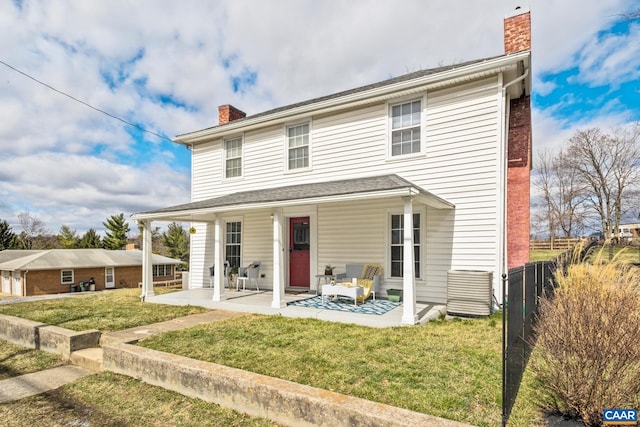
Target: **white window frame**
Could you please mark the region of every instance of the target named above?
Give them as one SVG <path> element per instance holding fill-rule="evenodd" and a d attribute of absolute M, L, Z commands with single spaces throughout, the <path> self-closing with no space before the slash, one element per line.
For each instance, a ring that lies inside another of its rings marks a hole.
<path fill-rule="evenodd" d="M 222 143 L 222 159 L 223 167 L 222 165 L 223 176 L 225 180 L 241 179 L 244 175 L 244 134 L 240 134 L 223 138 Z M 240 140 L 240 155 L 235 157 L 227 158 L 227 142 L 237 141 L 235 140 Z M 240 159 L 240 174 L 236 176 L 227 176 L 227 162 L 230 160 L 234 160 L 236 159 Z"/>
<path fill-rule="evenodd" d="M 240 243 L 238 244 L 239 248 L 239 263 L 237 267 L 242 267 L 243 260 L 242 253 L 243 255 L 244 232 L 244 223 L 242 217 L 228 217 L 230 218 L 225 218 L 222 232 L 223 234 L 223 257 L 226 262 L 227 258 L 227 224 L 232 223 L 240 223 Z"/>
<path fill-rule="evenodd" d="M 173 265 L 171 264 L 154 264 L 153 267 L 153 277 L 160 277 L 173 276 Z M 161 274 L 160 275 L 161 269 L 163 274 Z M 167 274 L 167 269 L 170 274 Z"/>
<path fill-rule="evenodd" d="M 385 278 L 393 280 L 402 280 L 402 277 L 396 276 L 392 276 L 391 263 L 392 265 L 392 252 L 391 248 L 392 242 L 391 236 L 392 226 L 392 215 L 403 215 L 404 213 L 402 209 L 388 209 L 386 216 L 385 251 L 386 256 L 385 267 Z M 426 208 L 422 206 L 414 207 L 413 214 L 420 214 L 420 241 L 419 245 L 420 265 L 420 277 L 415 277 L 416 281 L 426 281 L 426 269 L 427 265 L 425 256 L 426 252 Z"/>
<path fill-rule="evenodd" d="M 62 269 L 64 270 L 60 270 L 61 278 L 61 284 L 73 284 L 74 282 L 74 270 L 72 269 Z M 69 272 L 71 273 L 70 278 L 72 280 L 65 280 L 65 272 Z"/>
<path fill-rule="evenodd" d="M 285 173 L 295 173 L 312 170 L 312 154 L 313 128 L 311 118 L 303 120 L 285 124 L 283 132 L 284 136 L 284 167 Z M 289 129 L 301 126 L 308 125 L 308 133 L 307 156 L 308 161 L 307 166 L 291 169 L 289 166 L 289 153 L 291 149 L 289 146 Z"/>
<path fill-rule="evenodd" d="M 426 128 L 425 124 L 426 120 L 426 115 L 427 95 L 425 94 L 419 96 L 407 96 L 391 100 L 386 102 L 387 114 L 386 147 L 386 159 L 389 161 L 413 158 L 425 155 L 426 151 Z M 392 135 L 394 131 L 393 126 L 393 107 L 413 102 L 416 101 L 420 101 L 420 121 L 419 125 L 420 131 L 420 147 L 419 151 L 411 153 L 396 155 L 392 155 Z"/>

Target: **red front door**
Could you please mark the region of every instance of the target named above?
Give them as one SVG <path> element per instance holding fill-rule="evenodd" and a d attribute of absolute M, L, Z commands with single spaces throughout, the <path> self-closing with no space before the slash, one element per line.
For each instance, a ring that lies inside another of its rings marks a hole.
<path fill-rule="evenodd" d="M 309 217 L 302 217 L 298 218 L 290 218 L 289 243 L 290 255 L 289 282 L 289 286 L 309 287 L 310 261 L 309 251 L 310 247 L 310 238 Z"/>

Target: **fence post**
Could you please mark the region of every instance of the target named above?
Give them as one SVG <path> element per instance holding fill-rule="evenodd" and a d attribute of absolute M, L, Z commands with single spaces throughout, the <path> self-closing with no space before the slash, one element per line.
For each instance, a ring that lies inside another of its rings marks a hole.
<path fill-rule="evenodd" d="M 502 294 L 503 298 L 502 307 L 502 327 L 503 331 L 502 336 L 502 427 L 505 427 L 508 419 L 506 408 L 507 380 L 507 312 L 506 308 L 508 304 L 507 293 L 507 274 L 503 273 L 502 276 Z"/>

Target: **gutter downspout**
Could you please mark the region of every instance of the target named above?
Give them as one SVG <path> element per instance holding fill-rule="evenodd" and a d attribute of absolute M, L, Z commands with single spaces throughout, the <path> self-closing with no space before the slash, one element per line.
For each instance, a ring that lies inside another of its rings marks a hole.
<path fill-rule="evenodd" d="M 26 293 L 27 277 L 27 273 L 28 275 L 29 270 L 27 270 L 24 272 L 23 289 L 23 295 L 21 296 L 27 296 Z"/>
<path fill-rule="evenodd" d="M 507 189 L 508 157 L 507 153 L 508 147 L 508 143 L 507 139 L 509 122 L 510 107 L 507 103 L 510 99 L 505 90 L 510 86 L 524 80 L 529 74 L 529 68 L 525 68 L 523 74 L 503 85 L 502 90 L 502 99 L 503 117 L 504 121 L 501 129 L 500 142 L 500 156 L 502 156 L 500 163 L 501 172 L 500 175 L 500 192 L 501 196 L 500 201 L 500 225 L 503 231 L 500 244 L 500 270 L 494 280 L 500 280 L 503 274 L 507 273 L 507 255 L 506 251 L 507 243 L 507 216 L 506 212 L 507 202 Z M 503 304 L 505 295 L 501 295 L 501 297 L 498 301 Z"/>

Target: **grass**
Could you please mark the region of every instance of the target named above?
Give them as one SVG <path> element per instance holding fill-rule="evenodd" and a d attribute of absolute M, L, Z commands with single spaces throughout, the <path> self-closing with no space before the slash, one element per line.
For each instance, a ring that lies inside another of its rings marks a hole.
<path fill-rule="evenodd" d="M 67 426 L 98 426 L 111 427 L 134 426 L 206 426 L 265 427 L 278 425 L 267 420 L 255 418 L 197 399 L 191 398 L 137 381 L 131 378 L 107 372 L 89 376 L 52 391 L 17 401 L 0 405 L 0 418 L 2 426 L 11 427 L 28 427 L 45 424 L 50 427 Z"/>
<path fill-rule="evenodd" d="M 119 289 L 105 292 L 82 294 L 67 298 L 34 301 L 10 304 L 0 306 L 0 314 L 4 314 L 24 318 L 77 331 L 92 329 L 97 329 L 104 332 L 121 330 L 143 325 L 164 321 L 183 316 L 208 311 L 204 308 L 191 306 L 177 306 L 143 303 L 139 299 L 140 289 Z M 168 292 L 163 289 L 157 293 Z"/>
<path fill-rule="evenodd" d="M 566 250 L 530 250 L 530 262 L 547 261 L 551 259 L 565 251 Z"/>
<path fill-rule="evenodd" d="M 498 313 L 488 318 L 468 320 L 436 321 L 421 326 L 374 329 L 355 325 L 326 322 L 310 319 L 293 319 L 276 316 L 251 315 L 205 325 L 152 337 L 141 342 L 142 346 L 241 369 L 437 416 L 484 426 L 499 425 L 501 417 L 501 318 Z M 518 414 L 523 426 L 538 423 L 536 409 L 525 404 Z"/>
<path fill-rule="evenodd" d="M 30 373 L 62 365 L 65 363 L 60 356 L 15 345 L 0 339 L 0 380 Z"/>

